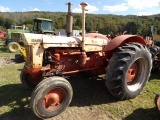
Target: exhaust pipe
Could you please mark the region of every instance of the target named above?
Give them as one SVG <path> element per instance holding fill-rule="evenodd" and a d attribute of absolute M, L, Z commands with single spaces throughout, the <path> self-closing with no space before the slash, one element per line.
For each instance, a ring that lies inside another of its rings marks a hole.
<path fill-rule="evenodd" d="M 70 37 L 72 32 L 73 20 L 73 18 L 71 10 L 71 6 L 72 6 L 71 2 L 69 2 L 65 4 L 69 5 L 68 6 L 68 14 L 66 16 L 66 29 L 67 37 Z"/>
<path fill-rule="evenodd" d="M 84 8 L 88 5 L 84 2 L 83 2 L 80 4 L 82 8 L 82 43 L 81 47 L 82 45 L 82 50 L 85 51 L 84 46 L 85 48 L 85 40 L 84 42 L 85 36 L 85 11 L 88 11 Z"/>

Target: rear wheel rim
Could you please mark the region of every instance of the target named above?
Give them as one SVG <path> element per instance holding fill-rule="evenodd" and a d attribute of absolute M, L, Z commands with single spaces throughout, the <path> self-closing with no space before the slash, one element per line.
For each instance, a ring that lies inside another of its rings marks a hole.
<path fill-rule="evenodd" d="M 148 69 L 148 65 L 145 59 L 141 58 L 140 58 L 136 60 L 131 66 L 128 70 L 127 72 L 126 79 L 127 88 L 131 91 L 134 92 L 141 88 L 141 87 L 143 84 L 146 78 L 146 70 Z"/>
<path fill-rule="evenodd" d="M 14 43 L 11 47 L 11 49 L 16 50 L 18 49 L 17 45 L 14 45 Z"/>
<path fill-rule="evenodd" d="M 60 108 L 63 104 L 65 100 L 66 96 L 66 95 L 65 91 L 61 88 L 57 88 L 50 90 L 45 96 L 43 100 L 43 105 L 46 111 L 51 112 L 51 111 L 55 111 Z"/>
<path fill-rule="evenodd" d="M 127 73 L 127 84 L 129 84 L 134 81 L 137 74 L 138 68 L 136 63 L 133 63 L 129 69 Z"/>
<path fill-rule="evenodd" d="M 9 49 L 14 52 L 18 51 L 18 46 L 15 44 L 13 44 L 9 46 Z"/>

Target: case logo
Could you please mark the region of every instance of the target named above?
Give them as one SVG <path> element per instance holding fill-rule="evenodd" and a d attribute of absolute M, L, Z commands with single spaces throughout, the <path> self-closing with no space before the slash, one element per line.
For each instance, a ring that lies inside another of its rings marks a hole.
<path fill-rule="evenodd" d="M 41 42 L 43 40 L 41 39 L 31 39 L 31 42 Z"/>

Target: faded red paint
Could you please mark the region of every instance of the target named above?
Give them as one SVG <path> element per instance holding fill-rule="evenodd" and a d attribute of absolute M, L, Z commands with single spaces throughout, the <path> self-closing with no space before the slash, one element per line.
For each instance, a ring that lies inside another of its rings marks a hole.
<path fill-rule="evenodd" d="M 100 38 L 105 39 L 108 41 L 110 41 L 105 35 L 98 33 L 88 33 L 84 35 L 86 36 L 85 37 Z"/>
<path fill-rule="evenodd" d="M 124 44 L 125 43 L 131 42 L 135 42 L 140 43 L 146 45 L 146 43 L 144 39 L 142 37 L 134 35 L 121 35 L 119 36 L 118 36 L 110 41 L 104 48 L 103 51 L 105 52 L 114 51 L 116 49 L 120 46 Z"/>
<path fill-rule="evenodd" d="M 26 75 L 27 73 L 28 79 L 29 79 L 35 82 L 35 83 L 39 83 L 43 78 L 42 77 L 42 73 L 41 68 L 33 68 L 35 69 L 29 68 L 25 66 L 24 68 Z"/>
<path fill-rule="evenodd" d="M 58 109 L 61 105 L 62 104 L 63 104 L 65 97 L 64 91 L 60 88 L 56 88 L 48 92 L 45 96 L 43 100 L 43 105 L 47 111 L 54 111 Z"/>
<path fill-rule="evenodd" d="M 135 77 L 137 76 L 138 68 L 136 63 L 133 63 L 131 67 L 129 69 L 127 73 L 127 82 L 128 84 L 134 81 Z"/>
<path fill-rule="evenodd" d="M 59 65 L 61 64 L 57 61 L 54 62 L 54 65 L 51 65 L 51 70 L 47 71 L 47 73 L 49 73 L 57 70 L 61 70 L 61 68 L 64 68 L 62 74 L 74 74 L 78 72 L 85 71 L 93 70 L 91 71 L 95 74 L 103 74 L 105 73 L 105 69 L 104 68 L 106 67 L 107 63 L 105 55 L 105 53 L 101 52 L 91 52 L 93 53 L 80 52 L 79 48 L 71 49 L 72 48 L 61 49 L 55 48 L 57 49 L 52 48 L 52 50 L 50 47 L 49 51 L 57 60 L 62 61 L 63 61 L 63 64 Z M 56 68 L 54 67 L 57 66 Z"/>

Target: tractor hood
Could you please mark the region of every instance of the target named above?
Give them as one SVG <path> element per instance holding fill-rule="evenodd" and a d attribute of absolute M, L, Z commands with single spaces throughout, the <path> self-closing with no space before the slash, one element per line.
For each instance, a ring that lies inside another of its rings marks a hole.
<path fill-rule="evenodd" d="M 41 43 L 45 49 L 51 47 L 82 47 L 82 37 L 74 36 L 70 37 L 62 36 L 51 35 L 39 34 L 28 33 L 24 33 L 23 36 L 25 46 L 26 45 L 30 45 L 34 44 Z M 84 44 L 85 42 L 85 51 L 101 51 L 103 46 L 106 45 L 107 45 L 108 41 L 105 39 L 101 38 L 85 37 Z"/>

